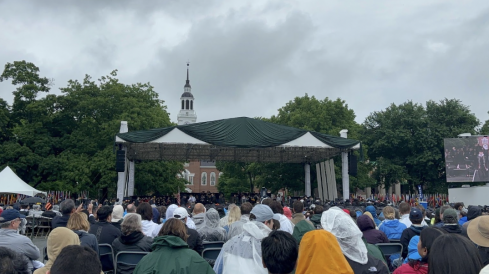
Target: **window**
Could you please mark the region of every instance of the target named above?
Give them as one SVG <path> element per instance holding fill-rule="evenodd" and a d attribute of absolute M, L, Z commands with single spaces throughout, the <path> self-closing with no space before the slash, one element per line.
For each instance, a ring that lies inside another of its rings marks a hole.
<path fill-rule="evenodd" d="M 201 185 L 203 185 L 203 186 L 207 185 L 207 173 L 205 172 L 203 172 L 201 178 Z"/>
<path fill-rule="evenodd" d="M 213 172 L 211 172 L 210 177 L 210 184 L 211 186 L 215 186 L 216 184 L 216 174 Z"/>
<path fill-rule="evenodd" d="M 193 183 L 194 175 L 190 175 L 188 178 L 188 183 L 189 185 L 193 185 Z"/>
<path fill-rule="evenodd" d="M 193 110 L 193 100 L 191 100 L 190 103 L 190 109 Z"/>
<path fill-rule="evenodd" d="M 185 102 L 186 101 L 182 100 L 182 105 L 181 109 L 184 109 L 184 106 Z"/>
<path fill-rule="evenodd" d="M 186 100 L 186 109 L 189 109 L 189 100 Z"/>

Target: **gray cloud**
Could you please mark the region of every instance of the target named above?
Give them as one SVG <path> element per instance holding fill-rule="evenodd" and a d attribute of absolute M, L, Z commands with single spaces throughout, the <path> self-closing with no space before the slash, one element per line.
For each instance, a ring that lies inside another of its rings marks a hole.
<path fill-rule="evenodd" d="M 440 100 L 446 97 L 460 99 L 483 121 L 488 119 L 488 104 L 484 102 L 488 87 L 489 5 L 488 1 L 452 2 L 436 0 L 399 3 L 385 0 L 372 3 L 351 3 L 332 1 L 314 1 L 288 2 L 274 0 L 262 1 L 133 1 L 0 1 L 0 42 L 0 64 L 25 59 L 41 67 L 41 75 L 56 79 L 54 93 L 70 79 L 82 79 L 85 73 L 97 78 L 117 68 L 122 82 L 151 82 L 167 105 L 172 118 L 175 122 L 185 78 L 185 61 L 191 60 L 191 79 L 199 121 L 203 121 L 239 116 L 270 116 L 296 96 L 313 95 L 319 98 L 343 98 L 355 112 L 359 123 L 371 112 L 384 109 L 392 102 L 399 104 L 409 100 L 422 103 L 428 100 Z M 11 92 L 14 88 L 7 83 L 0 83 L 0 97 L 12 100 Z"/>

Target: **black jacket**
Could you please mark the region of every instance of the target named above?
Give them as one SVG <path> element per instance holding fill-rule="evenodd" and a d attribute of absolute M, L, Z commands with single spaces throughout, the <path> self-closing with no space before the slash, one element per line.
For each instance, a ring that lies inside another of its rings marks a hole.
<path fill-rule="evenodd" d="M 87 246 L 93 249 L 98 254 L 99 252 L 98 243 L 96 238 L 95 235 L 87 233 L 88 232 L 77 230 L 75 230 L 74 233 L 75 233 L 79 236 L 80 242 L 82 246 Z"/>
<path fill-rule="evenodd" d="M 400 240 L 401 245 L 402 243 L 403 248 L 402 257 L 404 258 L 407 256 L 408 252 L 408 246 L 410 241 L 412 237 L 417 236 L 415 235 L 419 236 L 423 228 L 425 227 L 421 226 L 413 226 L 412 224 L 412 226 L 408 228 L 403 231 Z"/>
<path fill-rule="evenodd" d="M 114 257 L 118 253 L 122 251 L 132 251 L 151 252 L 151 247 L 153 240 L 152 238 L 145 236 L 142 232 L 136 231 L 128 235 L 121 235 L 113 241 L 112 245 L 114 252 Z M 135 266 L 118 265 L 116 274 L 130 274 L 134 272 Z"/>
<path fill-rule="evenodd" d="M 41 216 L 43 217 L 54 218 L 58 215 L 54 212 L 49 210 L 50 211 L 44 211 Z"/>
<path fill-rule="evenodd" d="M 449 225 L 451 224 L 446 224 L 441 228 L 443 229 L 447 232 L 449 233 L 462 234 L 462 227 L 458 224 Z"/>
<path fill-rule="evenodd" d="M 52 229 L 59 227 L 66 227 L 67 225 L 67 223 L 70 217 L 69 213 L 68 215 L 57 216 L 53 218 L 51 225 Z M 96 223 L 95 220 L 96 219 L 92 216 L 90 216 L 89 219 L 90 224 L 92 224 Z"/>
<path fill-rule="evenodd" d="M 111 245 L 113 241 L 121 235 L 121 231 L 114 226 L 110 223 L 105 221 L 103 222 L 97 222 L 91 225 L 89 233 L 95 235 L 96 238 L 99 244 L 107 244 Z M 104 256 L 101 260 L 103 271 L 113 270 L 113 265 L 112 258 L 105 258 L 108 256 Z"/>
<path fill-rule="evenodd" d="M 117 222 L 111 222 L 111 224 L 120 230 L 121 230 L 121 224 L 123 220 L 124 219 L 121 219 Z"/>
<path fill-rule="evenodd" d="M 200 234 L 195 230 L 187 227 L 187 233 L 189 236 L 188 240 L 187 238 L 187 243 L 189 246 L 189 248 L 195 250 L 200 256 L 204 248 Z"/>
<path fill-rule="evenodd" d="M 385 263 L 378 259 L 368 254 L 368 262 L 364 265 L 361 264 L 352 260 L 345 256 L 346 259 L 350 265 L 354 273 L 355 274 L 368 274 L 372 273 L 381 274 L 388 274 L 390 273 L 388 268 Z"/>
<path fill-rule="evenodd" d="M 61 216 L 57 216 L 53 218 L 51 225 L 52 228 L 54 229 L 58 227 L 66 227 L 67 225 L 67 223 L 70 217 L 70 215 L 65 215 Z"/>

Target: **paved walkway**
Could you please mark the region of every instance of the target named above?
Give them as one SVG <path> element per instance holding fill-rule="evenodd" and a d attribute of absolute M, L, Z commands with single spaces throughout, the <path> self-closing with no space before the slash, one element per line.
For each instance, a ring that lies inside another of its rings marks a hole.
<path fill-rule="evenodd" d="M 39 249 L 41 256 L 42 257 L 38 260 L 41 261 L 45 254 L 44 253 L 44 249 L 47 245 L 47 238 L 43 237 L 34 237 L 33 236 L 32 241 Z"/>

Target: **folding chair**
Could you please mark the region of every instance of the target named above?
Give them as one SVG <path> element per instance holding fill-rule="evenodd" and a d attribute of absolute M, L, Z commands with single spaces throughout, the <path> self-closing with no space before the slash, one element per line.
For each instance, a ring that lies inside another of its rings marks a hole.
<path fill-rule="evenodd" d="M 400 243 L 400 239 L 389 239 L 389 242 L 392 243 Z"/>
<path fill-rule="evenodd" d="M 26 216 L 26 218 L 25 218 L 27 222 L 26 227 L 26 237 L 28 234 L 30 229 L 31 234 L 30 237 L 32 239 L 35 230 L 38 226 L 37 222 L 37 218 L 34 216 Z"/>
<path fill-rule="evenodd" d="M 45 237 L 47 238 L 47 237 L 51 231 L 51 224 L 52 218 L 43 217 L 39 217 L 41 218 L 38 218 L 38 224 L 37 228 L 38 228 L 36 235 L 36 238 L 38 235 L 40 230 L 42 229 L 41 237 L 43 235 L 44 231 L 44 229 L 47 229 Z"/>
<path fill-rule="evenodd" d="M 203 258 L 207 260 L 216 260 L 220 253 L 221 249 L 222 248 L 207 248 L 203 250 L 201 255 L 202 255 Z"/>
<path fill-rule="evenodd" d="M 376 244 L 385 256 L 389 256 L 395 254 L 402 254 L 403 248 L 402 244 L 398 243 L 379 243 L 377 244 Z"/>
<path fill-rule="evenodd" d="M 216 241 L 208 242 L 204 241 L 203 244 L 204 249 L 211 248 L 223 248 L 221 247 L 225 244 L 224 243 L 223 241 Z"/>
<path fill-rule="evenodd" d="M 99 244 L 99 257 L 102 264 L 103 271 L 106 272 L 113 271 L 114 269 L 114 252 L 112 246 L 108 244 Z"/>
<path fill-rule="evenodd" d="M 128 268 L 132 267 L 133 272 L 135 268 L 139 262 L 145 255 L 149 254 L 149 252 L 124 251 L 122 251 L 118 253 L 117 254 L 115 258 L 114 269 L 114 273 L 117 274 L 117 269 L 127 265 Z"/>

